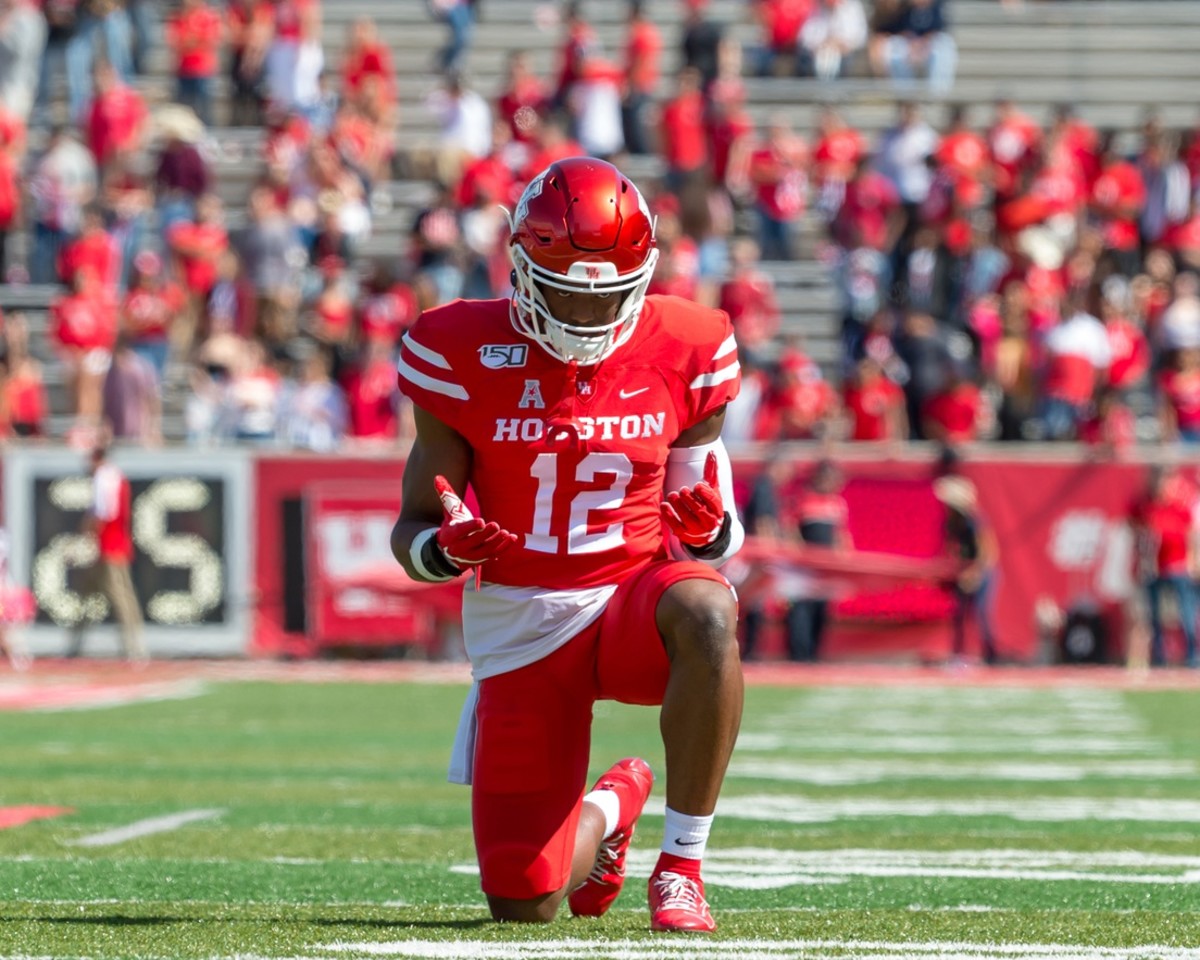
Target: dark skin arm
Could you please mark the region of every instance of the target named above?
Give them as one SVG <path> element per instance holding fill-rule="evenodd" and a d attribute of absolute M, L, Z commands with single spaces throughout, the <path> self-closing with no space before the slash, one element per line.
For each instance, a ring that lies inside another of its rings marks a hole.
<path fill-rule="evenodd" d="M 438 475 L 445 477 L 461 497 L 465 494 L 471 469 L 473 454 L 468 442 L 456 431 L 424 410 L 414 407 L 413 411 L 416 430 L 416 436 L 404 469 L 401 512 L 391 534 L 391 545 L 394 556 L 409 575 L 419 580 L 411 560 L 410 549 L 413 538 L 423 530 L 441 525 L 443 510 L 433 479 Z"/>

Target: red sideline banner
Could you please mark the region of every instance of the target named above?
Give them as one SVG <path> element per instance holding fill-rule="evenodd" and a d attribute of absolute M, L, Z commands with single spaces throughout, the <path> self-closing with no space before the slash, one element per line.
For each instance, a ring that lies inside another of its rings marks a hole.
<path fill-rule="evenodd" d="M 308 632 L 319 646 L 341 646 L 351 644 L 395 645 L 400 638 L 412 638 L 412 642 L 429 648 L 434 641 L 432 612 L 417 596 L 424 585 L 409 580 L 393 558 L 389 539 L 399 508 L 399 496 L 380 492 L 378 485 L 340 481 L 328 481 L 309 484 L 304 491 L 303 519 L 306 539 L 307 618 Z M 389 568 L 397 573 L 398 589 L 381 589 L 362 578 Z"/>
<path fill-rule="evenodd" d="M 258 599 L 255 611 L 252 651 L 266 655 L 311 656 L 318 652 L 318 643 L 309 620 L 310 607 L 306 596 L 313 585 L 306 568 L 306 532 L 304 522 L 304 502 L 308 492 L 324 484 L 369 485 L 380 498 L 399 504 L 403 463 L 400 459 L 328 458 L 313 456 L 262 456 L 255 461 L 256 503 L 254 529 L 255 544 L 254 567 Z"/>
<path fill-rule="evenodd" d="M 264 457 L 256 461 L 255 573 L 258 596 L 253 649 L 263 653 L 313 654 L 321 642 L 348 641 L 355 630 L 368 642 L 389 632 L 384 623 L 386 604 L 365 618 L 351 615 L 343 591 L 367 587 L 379 594 L 410 594 L 399 567 L 382 556 L 380 544 L 367 551 L 366 540 L 382 542 L 382 514 L 399 502 L 403 463 L 398 459 L 332 459 L 294 457 Z M 996 531 L 1001 557 L 991 614 L 1001 656 L 1026 661 L 1038 655 L 1035 611 L 1040 600 L 1064 609 L 1083 596 L 1092 596 L 1111 613 L 1137 587 L 1132 583 L 1133 543 L 1127 520 L 1130 506 L 1143 491 L 1147 468 L 1140 464 L 1076 461 L 1037 462 L 993 459 L 964 461 L 961 471 L 977 485 L 981 508 Z M 927 461 L 839 460 L 845 477 L 850 531 L 856 550 L 922 561 L 913 568 L 928 570 L 942 554 L 942 508 L 932 494 L 933 465 Z M 830 658 L 901 652 L 934 658 L 945 654 L 949 640 L 949 597 L 937 583 L 908 583 L 891 588 L 879 578 L 836 602 L 834 624 L 824 649 Z M 355 519 L 339 530 L 330 518 L 362 507 L 378 530 L 353 534 Z M 740 498 L 745 496 L 762 461 L 741 459 L 734 462 Z M 434 607 L 438 617 L 452 616 L 455 600 L 432 591 L 413 604 Z M 372 492 L 352 505 L 326 485 L 331 481 Z M 785 500 L 799 491 L 811 464 L 797 460 L 796 477 L 784 491 Z M 322 534 L 304 523 L 306 504 L 310 520 L 335 525 Z M 363 598 L 350 592 L 351 607 Z M 313 544 L 310 535 L 328 542 Z"/>

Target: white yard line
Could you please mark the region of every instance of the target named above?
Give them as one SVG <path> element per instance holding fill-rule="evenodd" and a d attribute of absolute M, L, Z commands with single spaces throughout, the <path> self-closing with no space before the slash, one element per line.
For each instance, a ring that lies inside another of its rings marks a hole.
<path fill-rule="evenodd" d="M 142 837 L 175 830 L 190 823 L 214 819 L 221 816 L 225 811 L 222 807 L 212 809 L 198 809 L 145 819 L 120 827 L 104 831 L 73 840 L 66 841 L 67 845 L 89 847 L 111 846 Z"/>
<path fill-rule="evenodd" d="M 964 942 L 902 942 L 826 940 L 731 940 L 717 941 L 681 938 L 650 941 L 626 940 L 563 940 L 502 943 L 483 941 L 441 941 L 417 940 L 387 943 L 358 942 L 313 946 L 309 950 L 353 955 L 452 960 L 582 960 L 662 960 L 681 957 L 690 960 L 737 960 L 775 957 L 797 960 L 801 958 L 836 957 L 840 960 L 913 960 L 919 958 L 978 960 L 1194 960 L 1197 949 L 1167 946 L 1103 947 L 1063 944 L 983 944 Z"/>
<path fill-rule="evenodd" d="M 1200 776 L 1200 765 L 1190 760 L 1091 759 L 1048 761 L 1000 760 L 958 763 L 934 760 L 849 759 L 842 761 L 812 760 L 777 760 L 755 757 L 739 760 L 736 753 L 727 777 L 772 780 L 828 786 L 850 785 L 914 779 L 959 780 L 986 780 L 1034 782 L 1075 782 L 1090 778 L 1116 779 L 1129 778 L 1194 779 Z"/>

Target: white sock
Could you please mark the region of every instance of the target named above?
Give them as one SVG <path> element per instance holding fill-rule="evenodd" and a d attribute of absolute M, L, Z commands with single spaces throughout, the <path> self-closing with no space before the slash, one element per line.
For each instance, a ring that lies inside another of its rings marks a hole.
<path fill-rule="evenodd" d="M 714 816 L 688 816 L 667 807 L 665 811 L 665 821 L 662 851 L 675 856 L 698 860 L 703 859 L 706 850 L 706 846 Z"/>
<path fill-rule="evenodd" d="M 609 838 L 615 831 L 619 823 L 620 813 L 619 797 L 613 790 L 594 790 L 585 795 L 584 802 L 589 802 L 599 808 L 604 817 L 605 825 L 603 839 Z"/>

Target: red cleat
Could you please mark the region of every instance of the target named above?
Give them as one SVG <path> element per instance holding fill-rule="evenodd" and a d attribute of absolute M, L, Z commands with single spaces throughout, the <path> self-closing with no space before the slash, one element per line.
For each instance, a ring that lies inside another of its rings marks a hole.
<path fill-rule="evenodd" d="M 649 904 L 651 916 L 651 930 L 658 932 L 693 932 L 710 933 L 715 931 L 716 923 L 706 902 L 702 880 L 671 871 L 665 871 L 651 876 L 648 887 Z"/>
<path fill-rule="evenodd" d="M 625 857 L 635 830 L 635 825 L 650 793 L 654 777 L 649 765 L 641 758 L 626 758 L 613 765 L 594 785 L 593 790 L 613 790 L 619 798 L 620 821 L 614 833 L 601 843 L 594 866 L 587 879 L 568 896 L 568 904 L 573 915 L 580 916 L 601 916 L 608 910 L 621 891 L 625 877 Z"/>

